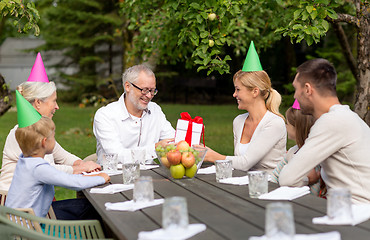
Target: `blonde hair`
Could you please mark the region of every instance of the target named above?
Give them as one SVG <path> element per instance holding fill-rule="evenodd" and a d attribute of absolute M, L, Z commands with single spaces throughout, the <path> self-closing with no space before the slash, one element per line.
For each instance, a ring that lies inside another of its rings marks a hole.
<path fill-rule="evenodd" d="M 54 82 L 24 82 L 17 87 L 17 89 L 20 93 L 26 100 L 32 104 L 35 100 L 36 99 L 41 99 L 39 100 L 44 101 L 48 98 L 56 91 L 56 87 Z"/>
<path fill-rule="evenodd" d="M 233 80 L 234 84 L 237 79 L 240 80 L 243 85 L 250 90 L 255 89 L 253 88 L 258 88 L 262 97 L 265 101 L 266 108 L 273 113 L 285 120 L 284 116 L 279 112 L 279 107 L 281 103 L 281 96 L 276 90 L 272 88 L 271 81 L 268 75 L 265 71 L 261 71 L 245 72 L 240 70 L 233 76 Z"/>
<path fill-rule="evenodd" d="M 55 132 L 55 124 L 50 118 L 43 116 L 40 120 L 33 124 L 29 126 L 22 128 L 18 128 L 15 133 L 15 136 L 19 146 L 22 151 L 23 155 L 27 157 L 35 154 L 41 147 L 41 143 L 44 138 L 49 138 L 54 130 Z"/>

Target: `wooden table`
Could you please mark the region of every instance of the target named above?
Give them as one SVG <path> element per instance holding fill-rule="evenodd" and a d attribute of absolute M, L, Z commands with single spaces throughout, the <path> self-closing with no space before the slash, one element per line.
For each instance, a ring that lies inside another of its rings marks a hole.
<path fill-rule="evenodd" d="M 262 200 L 249 198 L 247 185 L 240 186 L 216 183 L 215 174 L 199 175 L 193 179 L 172 180 L 167 178 L 163 168 L 141 171 L 141 176 L 152 176 L 154 185 L 155 199 L 173 196 L 183 196 L 187 198 L 189 217 L 189 223 L 203 223 L 207 225 L 207 230 L 191 238 L 200 240 L 210 239 L 215 240 L 220 239 L 247 239 L 251 236 L 260 236 L 264 234 L 265 216 L 265 205 L 273 201 Z M 87 188 L 83 193 L 93 205 L 114 234 L 116 239 L 137 239 L 139 231 L 150 231 L 161 228 L 162 214 L 162 205 L 143 209 L 135 212 L 115 211 L 107 211 L 104 206 L 104 202 L 119 202 L 131 200 L 133 194 L 132 190 L 114 194 L 91 194 Z M 350 239 L 351 240 L 370 239 L 370 220 L 355 226 L 333 226 L 312 224 L 312 218 L 326 215 L 326 200 L 311 195 L 307 195 L 292 201 L 293 206 L 296 230 L 297 234 L 336 231 L 341 233 L 342 240 Z M 112 183 L 122 183 L 122 175 L 112 176 Z M 240 171 L 234 171 L 232 176 L 243 176 L 247 173 Z M 279 187 L 275 184 L 269 183 L 269 191 Z"/>

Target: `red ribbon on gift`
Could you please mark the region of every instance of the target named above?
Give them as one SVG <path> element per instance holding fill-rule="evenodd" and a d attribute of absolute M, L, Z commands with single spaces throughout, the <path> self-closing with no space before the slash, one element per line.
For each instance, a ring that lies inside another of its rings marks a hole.
<path fill-rule="evenodd" d="M 202 131 L 201 135 L 203 136 L 203 144 L 205 147 L 204 131 L 204 127 L 203 120 L 201 117 L 197 116 L 193 119 L 191 117 L 189 113 L 187 112 L 183 112 L 179 115 L 181 115 L 181 120 L 187 120 L 188 122 L 188 126 L 186 135 L 185 140 L 189 145 L 191 145 L 192 129 L 192 125 L 193 121 L 195 123 L 202 124 Z"/>

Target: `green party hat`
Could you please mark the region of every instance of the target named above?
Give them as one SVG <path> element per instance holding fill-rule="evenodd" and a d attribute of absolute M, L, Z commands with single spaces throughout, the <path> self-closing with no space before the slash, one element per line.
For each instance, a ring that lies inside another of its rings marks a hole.
<path fill-rule="evenodd" d="M 259 71 L 263 71 L 262 66 L 260 62 L 259 57 L 256 51 L 253 41 L 251 41 L 249 49 L 243 66 L 242 71 L 246 72 Z"/>
<path fill-rule="evenodd" d="M 21 128 L 29 126 L 35 123 L 41 119 L 41 114 L 37 112 L 35 108 L 16 90 L 16 101 L 17 109 L 18 127 Z"/>

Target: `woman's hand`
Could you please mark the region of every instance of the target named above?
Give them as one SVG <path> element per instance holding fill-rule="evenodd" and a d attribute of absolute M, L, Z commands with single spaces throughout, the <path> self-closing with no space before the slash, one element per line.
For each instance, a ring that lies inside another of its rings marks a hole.
<path fill-rule="evenodd" d="M 204 159 L 204 161 L 211 162 L 215 162 L 217 160 L 225 160 L 226 156 L 220 154 L 208 147 L 205 147 L 208 149 L 206 155 Z M 204 147 L 201 145 L 193 145 L 196 147 Z"/>

